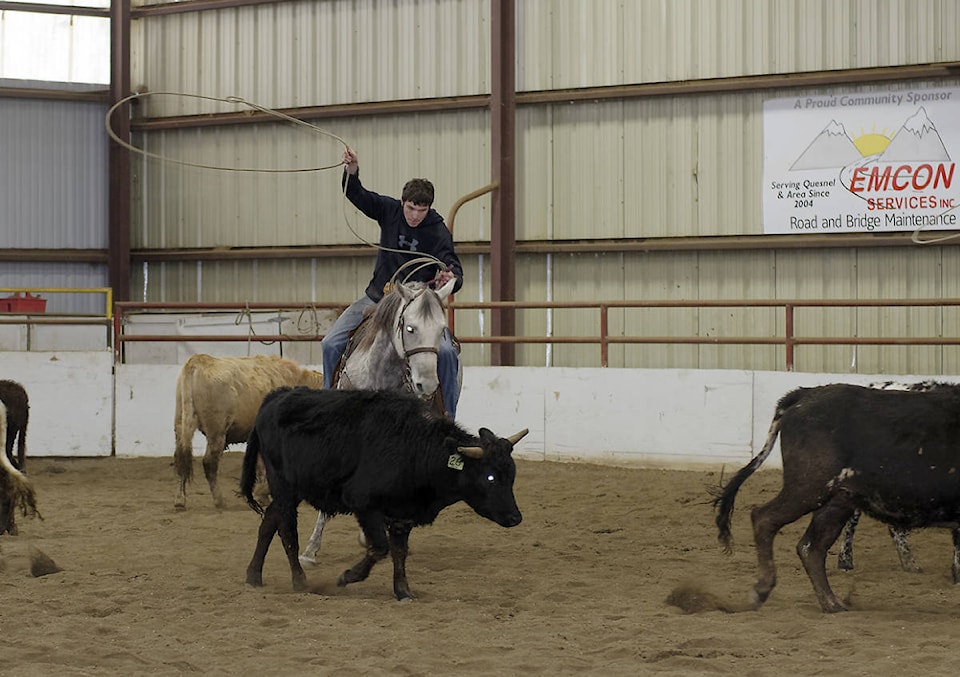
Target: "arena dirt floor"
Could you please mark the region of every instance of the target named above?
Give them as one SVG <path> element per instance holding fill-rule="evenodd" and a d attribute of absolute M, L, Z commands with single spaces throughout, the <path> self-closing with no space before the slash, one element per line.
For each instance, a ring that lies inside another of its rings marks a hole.
<path fill-rule="evenodd" d="M 950 536 L 936 529 L 911 536 L 924 574 L 903 573 L 884 526 L 863 519 L 856 543 L 856 571 L 839 573 L 832 553 L 829 570 L 836 592 L 853 610 L 835 615 L 822 614 L 793 548 L 806 522 L 787 527 L 775 544 L 780 583 L 762 610 L 729 613 L 715 607 L 742 608 L 756 575 L 748 506 L 771 499 L 780 485 L 776 470 L 756 474 L 741 492 L 734 518 L 735 551 L 726 556 L 718 545 L 708 490 L 719 481 L 719 471 L 670 471 L 521 460 L 515 490 L 525 518 L 520 526 L 507 530 L 481 519 L 462 504 L 445 510 L 434 525 L 413 531 L 407 572 L 418 601 L 400 604 L 392 597 L 390 564 L 383 562 L 366 582 L 338 589 L 335 578 L 360 556 L 354 519 L 340 516 L 327 527 L 321 566 L 308 570 L 311 592 L 295 593 L 278 539 L 268 553 L 262 589 L 245 585 L 245 569 L 253 550 L 259 518 L 237 498 L 225 511 L 214 510 L 198 467 L 185 512 L 173 511 L 174 481 L 171 459 L 37 459 L 27 463 L 44 519 L 20 519 L 20 535 L 0 537 L 0 674 L 21 675 L 648 675 L 956 675 L 960 670 L 957 642 L 960 590 L 950 579 Z M 30 575 L 31 556 L 38 551 L 47 554 L 63 571 L 39 577 Z M 237 485 L 241 453 L 227 453 L 220 473 L 227 487 Z M 693 589 L 705 594 L 687 601 L 707 608 L 689 613 L 667 602 L 672 594 Z M 301 506 L 301 544 L 309 534 L 316 513 Z"/>

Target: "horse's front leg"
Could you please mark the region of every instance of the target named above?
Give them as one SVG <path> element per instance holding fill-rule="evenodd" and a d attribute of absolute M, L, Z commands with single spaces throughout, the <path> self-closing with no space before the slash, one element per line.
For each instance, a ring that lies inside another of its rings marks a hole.
<path fill-rule="evenodd" d="M 317 556 L 320 548 L 325 523 L 328 518 L 326 514 L 318 510 L 318 517 L 313 531 L 302 553 L 300 554 L 299 559 L 302 564 L 314 565 L 318 564 Z"/>

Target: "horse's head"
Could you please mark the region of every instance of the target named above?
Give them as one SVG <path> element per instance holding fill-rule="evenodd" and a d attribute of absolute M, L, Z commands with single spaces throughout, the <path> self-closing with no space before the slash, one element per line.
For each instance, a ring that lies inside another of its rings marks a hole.
<path fill-rule="evenodd" d="M 434 291 L 425 286 L 414 284 L 398 284 L 394 290 L 402 297 L 396 315 L 394 342 L 397 352 L 403 359 L 411 387 L 416 395 L 430 397 L 438 387 L 437 356 L 443 334 L 447 327 L 445 310 L 442 302 L 451 294 L 455 280 L 451 280 L 440 289 Z"/>

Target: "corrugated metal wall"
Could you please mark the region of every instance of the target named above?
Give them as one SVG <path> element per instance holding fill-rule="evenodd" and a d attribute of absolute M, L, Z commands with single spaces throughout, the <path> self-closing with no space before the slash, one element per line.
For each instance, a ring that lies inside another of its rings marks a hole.
<path fill-rule="evenodd" d="M 786 90 L 521 106 L 517 122 L 518 196 L 517 238 L 521 240 L 761 234 L 762 101 L 787 94 Z M 517 3 L 517 88 L 523 91 L 926 63 L 960 60 L 960 4 L 953 0 L 638 0 L 528 0 Z M 151 91 L 241 97 L 270 108 L 482 94 L 489 91 L 489 2 L 326 0 L 150 17 L 136 22 L 133 86 Z M 846 298 L 955 296 L 953 247 L 883 249 L 525 256 L 518 258 L 517 295 L 524 300 Z M 203 170 L 143 159 L 136 167 L 133 248 L 335 244 L 375 238 L 375 225 L 343 207 L 338 172 L 257 174 Z M 458 197 L 490 182 L 489 116 L 483 111 L 455 111 L 326 121 L 321 125 L 357 149 L 366 186 L 393 195 L 410 176 L 429 176 L 438 184 L 437 208 L 444 214 Z M 341 260 L 151 265 L 135 282 L 134 297 L 160 300 L 349 300 L 363 291 L 373 260 L 359 257 Z M 335 164 L 340 142 L 320 134 L 279 124 L 143 133 L 136 143 L 167 157 L 227 167 L 293 168 Z M 610 318 L 625 335 L 773 335 L 784 330 L 778 311 L 621 311 Z M 954 348 L 873 348 L 801 347 L 797 357 L 800 370 L 956 374 L 960 355 Z M 611 348 L 611 366 L 779 369 L 784 365 L 783 348 L 650 345 Z M 803 311 L 796 329 L 807 335 L 873 335 L 884 332 L 955 333 L 955 311 L 843 310 Z M 525 333 L 596 335 L 596 314 L 591 311 L 524 311 L 517 322 Z M 517 353 L 521 363 L 565 365 L 599 365 L 599 349 L 591 346 L 522 346 Z M 235 110 L 232 105 L 179 96 L 151 96 L 143 101 L 146 116 Z M 489 197 L 470 202 L 458 216 L 454 235 L 459 242 L 489 239 Z M 459 299 L 489 299 L 489 260 L 464 256 L 468 280 Z M 955 80 L 884 84 L 884 90 L 957 85 Z M 457 317 L 460 332 L 479 333 L 480 314 Z M 485 364 L 488 350 L 472 345 L 465 352 L 466 364 Z M 819 96 L 839 90 L 822 87 L 788 93 Z M 881 87 L 866 85 L 842 91 L 874 91 Z"/>
<path fill-rule="evenodd" d="M 102 122 L 107 108 L 103 104 L 0 97 L 0 248 L 103 249 L 107 247 L 108 191 L 107 136 Z M 0 265 L 0 287 L 101 288 L 108 285 L 106 265 L 70 263 L 7 262 Z M 47 312 L 104 313 L 104 294 L 48 294 Z M 0 80 L 0 86 L 25 86 L 38 83 Z"/>
<path fill-rule="evenodd" d="M 266 106 L 278 108 L 489 93 L 490 2 L 380 0 L 298 0 L 292 2 L 151 17 L 138 22 L 133 86 L 143 83 L 150 91 L 184 92 L 219 97 L 237 95 Z M 150 115 L 195 113 L 196 102 L 185 100 L 151 104 Z M 215 104 L 201 104 L 200 112 L 219 110 Z"/>

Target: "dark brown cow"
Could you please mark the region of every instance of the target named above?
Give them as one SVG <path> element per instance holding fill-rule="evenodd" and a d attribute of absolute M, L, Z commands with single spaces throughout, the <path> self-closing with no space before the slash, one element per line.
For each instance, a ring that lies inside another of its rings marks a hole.
<path fill-rule="evenodd" d="M 17 510 L 26 516 L 39 514 L 36 509 L 36 498 L 34 489 L 28 479 L 18 470 L 5 453 L 0 455 L 0 535 L 8 533 L 13 535 L 17 534 L 15 518 Z M 0 400 L 0 438 L 6 437 L 7 409 Z"/>
<path fill-rule="evenodd" d="M 945 386 L 925 392 L 883 390 L 842 384 L 796 389 L 779 400 L 766 442 L 760 452 L 720 490 L 715 501 L 719 539 L 729 551 L 732 541 L 730 525 L 736 494 L 744 482 L 762 465 L 780 435 L 784 486 L 773 500 L 751 511 L 760 574 L 754 588 L 754 603 L 759 608 L 777 584 L 773 556 L 773 540 L 781 528 L 813 512 L 810 524 L 796 548 L 824 612 L 845 610 L 828 583 L 825 565 L 827 552 L 857 508 L 878 520 L 904 530 L 930 526 L 959 527 L 960 519 L 960 386 Z"/>
<path fill-rule="evenodd" d="M 0 380 L 0 401 L 5 405 L 7 412 L 6 417 L 5 452 L 8 458 L 20 470 L 24 469 L 27 450 L 26 443 L 26 433 L 29 416 L 29 403 L 26 391 L 20 383 L 9 380 Z M 13 449 L 15 439 L 17 443 L 17 454 L 14 458 Z"/>

